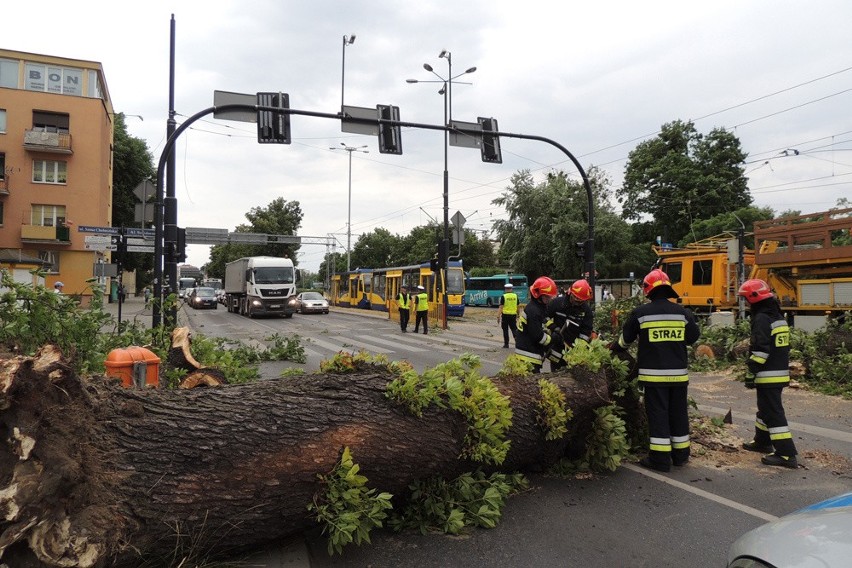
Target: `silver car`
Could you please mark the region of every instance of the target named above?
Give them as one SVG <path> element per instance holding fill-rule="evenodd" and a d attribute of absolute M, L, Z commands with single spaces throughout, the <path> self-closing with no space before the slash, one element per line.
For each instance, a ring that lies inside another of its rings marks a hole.
<path fill-rule="evenodd" d="M 728 568 L 762 568 L 805 567 L 838 568 L 852 566 L 852 491 L 796 511 L 750 531 L 733 543 L 728 552 Z"/>
<path fill-rule="evenodd" d="M 322 294 L 315 292 L 305 292 L 298 294 L 296 301 L 297 311 L 303 314 L 310 313 L 318 313 L 329 314 L 329 304 Z"/>

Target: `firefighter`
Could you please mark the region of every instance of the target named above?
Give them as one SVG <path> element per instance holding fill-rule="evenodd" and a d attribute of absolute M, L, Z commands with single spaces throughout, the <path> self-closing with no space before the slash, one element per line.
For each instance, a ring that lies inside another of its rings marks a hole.
<path fill-rule="evenodd" d="M 410 297 L 407 288 L 404 284 L 400 289 L 397 299 L 400 319 L 400 327 L 402 333 L 406 333 L 410 315 Z"/>
<path fill-rule="evenodd" d="M 423 285 L 417 285 L 417 293 L 414 297 L 415 313 L 416 316 L 414 333 L 418 333 L 421 322 L 423 326 L 423 334 L 428 334 L 428 311 L 429 307 L 428 302 L 428 296 Z"/>
<path fill-rule="evenodd" d="M 502 348 L 509 348 L 509 331 L 511 330 L 512 338 L 516 338 L 517 332 L 518 295 L 513 292 L 513 283 L 506 283 L 504 286 L 504 292 L 500 299 L 498 311 L 498 323 L 502 327 L 504 343 Z"/>
<path fill-rule="evenodd" d="M 515 354 L 522 360 L 530 364 L 532 373 L 540 373 L 542 367 L 545 354 L 552 347 L 556 347 L 561 351 L 561 339 L 557 333 L 553 333 L 546 328 L 547 317 L 546 312 L 547 304 L 557 295 L 558 289 L 554 281 L 548 277 L 542 276 L 535 280 L 530 287 L 530 299 L 518 319 L 517 326 L 518 332 L 515 338 Z"/>
<path fill-rule="evenodd" d="M 699 338 L 700 332 L 692 312 L 669 300 L 678 298 L 667 274 L 659 269 L 654 269 L 643 279 L 643 291 L 649 302 L 634 309 L 626 321 L 619 339 L 609 346 L 614 351 L 622 351 L 638 337 L 638 382 L 644 389 L 644 400 L 649 430 L 649 454 L 639 462 L 644 467 L 663 472 L 670 471 L 671 465 L 682 466 L 688 462 L 690 454 L 689 424 L 687 395 L 688 383 L 688 364 L 687 345 L 694 343 Z"/>
<path fill-rule="evenodd" d="M 763 464 L 797 469 L 797 452 L 787 421 L 782 401 L 782 389 L 789 385 L 789 366 L 790 334 L 789 327 L 781 312 L 780 304 L 767 283 L 759 279 L 751 279 L 744 282 L 738 290 L 738 295 L 744 297 L 749 305 L 751 316 L 751 330 L 750 349 L 745 380 L 745 387 L 756 390 L 757 408 L 754 439 L 743 444 L 744 449 L 765 454 L 761 460 Z"/>
<path fill-rule="evenodd" d="M 585 343 L 590 342 L 593 337 L 593 324 L 594 318 L 592 310 L 589 304 L 592 297 L 592 288 L 584 278 L 576 281 L 547 305 L 548 326 L 552 330 L 558 331 L 564 342 L 565 349 L 572 347 L 578 339 Z M 566 366 L 562 353 L 551 350 L 548 354 L 551 371 L 556 371 Z"/>

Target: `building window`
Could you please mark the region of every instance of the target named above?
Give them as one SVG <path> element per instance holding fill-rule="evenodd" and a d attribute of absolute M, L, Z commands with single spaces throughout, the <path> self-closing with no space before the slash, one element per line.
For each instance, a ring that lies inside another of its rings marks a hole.
<path fill-rule="evenodd" d="M 83 71 L 80 69 L 70 68 L 27 62 L 25 66 L 25 89 L 29 90 L 71 95 L 82 96 Z"/>
<path fill-rule="evenodd" d="M 70 118 L 68 114 L 63 114 L 38 111 L 33 111 L 33 125 L 32 130 L 42 132 L 60 133 L 69 134 Z"/>
<path fill-rule="evenodd" d="M 102 86 L 99 73 L 93 70 L 88 70 L 88 91 L 87 95 L 92 98 L 96 98 L 103 99 L 104 90 Z"/>
<path fill-rule="evenodd" d="M 60 255 L 55 251 L 40 250 L 38 253 L 39 258 L 46 263 L 44 269 L 50 273 L 59 273 L 60 271 L 59 261 Z"/>
<path fill-rule="evenodd" d="M 4 203 L 0 200 L 0 226 L 3 226 L 4 222 L 4 206 L 3 208 Z"/>
<path fill-rule="evenodd" d="M 64 184 L 67 182 L 67 163 L 64 161 L 40 160 L 33 160 L 33 175 L 32 179 L 33 183 Z"/>
<path fill-rule="evenodd" d="M 18 77 L 19 63 L 16 61 L 5 59 L 0 59 L 0 87 L 11 88 L 18 88 Z"/>
<path fill-rule="evenodd" d="M 56 227 L 65 225 L 66 215 L 66 208 L 62 205 L 49 205 L 35 204 L 32 206 L 31 221 L 31 225 L 44 226 L 52 226 Z"/>
<path fill-rule="evenodd" d="M 6 176 L 5 161 L 5 153 L 0 152 L 0 181 L 4 181 Z"/>
<path fill-rule="evenodd" d="M 6 110 L 4 109 L 0 109 L 0 133 L 4 133 L 6 132 L 7 124 L 7 119 Z"/>

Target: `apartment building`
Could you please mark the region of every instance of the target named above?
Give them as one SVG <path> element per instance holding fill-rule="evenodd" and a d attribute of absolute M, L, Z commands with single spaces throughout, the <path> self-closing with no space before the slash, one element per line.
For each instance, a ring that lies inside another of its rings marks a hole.
<path fill-rule="evenodd" d="M 112 150 L 114 113 L 101 63 L 0 49 L 0 266 L 10 270 L 18 281 L 42 284 L 50 288 L 57 281 L 63 281 L 65 294 L 87 296 L 91 293 L 86 281 L 93 277 L 93 267 L 100 262 L 108 262 L 107 253 L 86 249 L 86 234 L 77 229 L 83 226 L 108 227 L 112 216 Z M 38 266 L 47 272 L 46 278 L 36 280 L 29 272 Z"/>

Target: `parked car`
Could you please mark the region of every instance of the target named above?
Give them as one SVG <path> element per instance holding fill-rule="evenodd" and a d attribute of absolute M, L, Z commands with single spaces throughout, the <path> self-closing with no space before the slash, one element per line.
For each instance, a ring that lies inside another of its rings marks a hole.
<path fill-rule="evenodd" d="M 302 314 L 311 313 L 318 313 L 329 314 L 329 304 L 322 294 L 315 292 L 303 292 L 297 295 L 296 300 L 297 311 Z"/>
<path fill-rule="evenodd" d="M 770 568 L 787 566 L 837 568 L 849 566 L 852 553 L 852 491 L 815 504 L 784 516 L 750 531 L 733 543 L 728 552 L 728 568 Z"/>
<path fill-rule="evenodd" d="M 188 298 L 188 302 L 193 309 L 208 308 L 217 309 L 218 306 L 215 289 L 208 287 L 193 288 Z"/>

